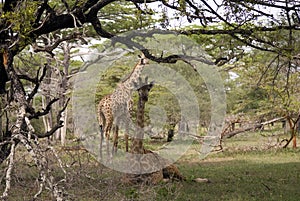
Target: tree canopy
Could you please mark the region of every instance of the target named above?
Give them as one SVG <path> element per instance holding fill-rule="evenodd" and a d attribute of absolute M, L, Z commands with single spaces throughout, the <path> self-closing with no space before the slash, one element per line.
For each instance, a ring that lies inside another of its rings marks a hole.
<path fill-rule="evenodd" d="M 295 89 L 293 84 L 297 78 L 299 53 L 298 39 L 300 22 L 299 11 L 300 3 L 296 1 L 282 1 L 222 0 L 216 0 L 209 2 L 202 0 L 80 0 L 74 1 L 38 0 L 33 1 L 13 0 L 1 2 L 0 33 L 0 78 L 0 93 L 6 93 L 5 83 L 10 80 L 9 102 L 14 100 L 20 110 L 20 118 L 9 124 L 16 125 L 17 131 L 6 131 L 8 136 L 20 133 L 28 129 L 24 124 L 25 115 L 30 119 L 37 118 L 49 113 L 53 104 L 59 98 L 49 99 L 41 112 L 31 104 L 42 82 L 47 76 L 47 68 L 51 63 L 49 58 L 59 58 L 57 48 L 62 48 L 63 42 L 90 43 L 92 37 L 98 39 L 107 38 L 141 50 L 149 59 L 161 63 L 175 63 L 183 58 L 177 55 L 158 56 L 130 39 L 117 35 L 132 30 L 151 30 L 150 34 L 159 33 L 159 30 L 166 30 L 189 36 L 198 42 L 214 58 L 213 62 L 220 67 L 221 71 L 235 73 L 241 77 L 243 64 L 246 64 L 249 71 L 258 74 L 257 87 L 243 97 L 252 97 L 256 100 L 258 95 L 263 98 L 270 98 L 270 93 L 282 99 L 285 108 L 295 108 L 296 98 L 291 94 Z M 44 53 L 48 59 L 45 65 L 29 68 L 34 73 L 28 74 L 21 70 L 24 66 L 19 67 L 15 64 L 17 55 L 29 53 Z M 63 124 L 58 120 L 53 129 L 37 137 L 45 137 L 53 134 Z M 256 57 L 259 64 L 249 68 L 250 57 Z M 246 109 L 250 107 L 261 107 L 261 105 L 253 105 L 249 104 L 243 104 Z M 32 90 L 27 91 L 24 86 L 31 82 Z M 253 53 L 253 51 L 262 51 L 263 53 Z M 287 95 L 282 95 L 283 90 Z M 71 57 L 65 57 L 66 61 Z M 65 66 L 69 63 L 64 61 Z M 265 61 L 266 65 L 260 63 Z M 69 75 L 65 70 L 64 74 Z"/>

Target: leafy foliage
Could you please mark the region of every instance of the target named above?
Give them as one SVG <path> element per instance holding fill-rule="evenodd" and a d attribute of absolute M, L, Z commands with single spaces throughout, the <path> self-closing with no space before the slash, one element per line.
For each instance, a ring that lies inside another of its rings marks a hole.
<path fill-rule="evenodd" d="M 103 28 L 110 31 L 110 32 L 114 34 L 127 32 L 128 31 L 148 28 L 152 28 L 156 25 L 154 24 L 157 23 L 161 20 L 159 19 L 155 19 L 152 15 L 154 14 L 153 11 L 149 10 L 147 15 L 143 14 L 143 10 L 138 10 L 133 4 L 127 1 L 122 1 L 118 2 L 114 2 L 105 7 L 98 17 L 103 20 Z"/>

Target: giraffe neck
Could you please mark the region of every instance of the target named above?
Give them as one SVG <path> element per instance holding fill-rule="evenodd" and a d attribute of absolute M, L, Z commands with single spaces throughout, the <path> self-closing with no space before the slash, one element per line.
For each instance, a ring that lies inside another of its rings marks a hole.
<path fill-rule="evenodd" d="M 138 101 L 137 112 L 137 126 L 140 128 L 144 128 L 144 117 L 145 103 L 146 101 L 141 99 L 140 97 Z"/>
<path fill-rule="evenodd" d="M 143 148 L 144 126 L 144 116 L 145 102 L 147 102 L 140 97 L 139 97 L 137 109 L 136 119 L 137 119 L 136 133 L 133 139 L 132 146 L 132 153 L 141 154 L 143 153 Z"/>
<path fill-rule="evenodd" d="M 127 112 L 123 110 L 127 110 L 130 106 L 130 102 L 132 101 L 132 94 L 138 82 L 141 75 L 143 69 L 148 62 L 145 58 L 143 58 L 136 64 L 131 73 L 125 80 L 118 84 L 117 88 L 114 91 L 111 96 L 113 100 L 112 104 L 113 112 L 120 112 L 118 113 Z"/>
<path fill-rule="evenodd" d="M 140 75 L 141 76 L 143 69 L 144 68 L 146 63 L 144 63 L 141 59 L 136 65 L 129 76 L 121 83 L 124 87 L 130 90 L 133 90 L 135 88 L 134 83 L 138 83 L 139 79 Z"/>
<path fill-rule="evenodd" d="M 151 83 L 146 85 L 145 85 L 138 89 L 139 96 L 137 108 L 136 121 L 137 126 L 136 127 L 136 133 L 134 137 L 133 138 L 133 152 L 136 153 L 142 154 L 144 150 L 143 146 L 144 130 L 144 122 L 145 116 L 144 118 L 145 109 L 145 105 L 148 100 L 148 94 L 152 87 L 153 87 L 153 83 Z"/>

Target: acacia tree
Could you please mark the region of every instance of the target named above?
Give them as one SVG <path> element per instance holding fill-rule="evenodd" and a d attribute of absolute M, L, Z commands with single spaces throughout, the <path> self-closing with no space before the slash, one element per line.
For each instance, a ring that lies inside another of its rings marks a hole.
<path fill-rule="evenodd" d="M 257 51 L 253 50 L 246 56 L 238 62 L 234 63 L 234 71 L 238 77 L 230 82 L 237 84 L 229 91 L 229 96 L 232 96 L 234 105 L 231 108 L 232 112 L 249 114 L 248 115 L 257 120 L 281 120 L 285 118 L 289 128 L 290 128 L 291 137 L 284 146 L 286 148 L 293 139 L 293 147 L 296 148 L 296 136 L 299 125 L 299 87 L 298 78 L 299 74 L 298 63 L 299 61 L 294 59 L 290 60 L 288 58 L 279 56 L 276 54 Z M 258 127 L 263 125 L 257 124 Z"/>
<path fill-rule="evenodd" d="M 208 32 L 200 27 L 196 31 L 195 26 L 190 28 L 192 33 L 202 33 L 202 35 L 197 35 L 193 37 L 201 43 L 205 43 L 204 48 L 208 50 L 215 58 L 215 64 L 223 66 L 222 70 L 233 72 L 240 77 L 231 83 L 239 85 L 236 90 L 242 90 L 241 96 L 237 103 L 232 103 L 230 109 L 241 112 L 249 112 L 258 116 L 264 116 L 268 117 L 281 116 L 285 117 L 291 128 L 291 137 L 285 147 L 293 140 L 293 147 L 296 148 L 296 134 L 299 123 L 299 112 L 297 79 L 299 72 L 299 47 L 298 43 L 299 27 L 299 1 L 221 1 L 216 5 L 220 12 L 217 12 L 212 5 L 210 10 L 216 17 L 219 13 L 218 19 L 221 19 L 222 23 L 214 26 L 207 26 Z M 226 35 L 231 36 L 229 39 L 209 36 L 203 36 L 203 34 L 212 34 L 211 27 L 213 27 L 215 34 L 226 33 Z M 227 92 L 233 92 L 236 97 L 237 91 L 230 90 Z M 222 16 L 222 7 L 225 14 Z M 223 30 L 219 29 L 223 26 Z"/>
<path fill-rule="evenodd" d="M 47 62 L 38 69 L 33 77 L 16 70 L 15 58 L 31 44 L 35 52 L 41 49 L 51 55 L 61 42 L 68 41 L 70 37 L 78 38 L 74 35 L 68 34 L 53 43 L 40 43 L 45 35 L 61 30 L 73 30 L 82 35 L 85 28 L 91 31 L 86 34 L 93 37 L 112 38 L 117 42 L 121 42 L 142 50 L 146 57 L 157 62 L 174 63 L 183 58 L 179 55 L 172 55 L 157 57 L 148 50 L 128 38 L 116 37 L 117 34 L 125 31 L 144 28 L 151 28 L 172 29 L 172 23 L 178 19 L 189 22 L 198 22 L 199 27 L 177 27 L 175 32 L 191 36 L 196 35 L 226 35 L 241 43 L 245 46 L 264 51 L 271 52 L 286 60 L 285 64 L 287 71 L 285 71 L 286 80 L 290 80 L 292 69 L 299 70 L 294 68 L 292 60 L 298 60 L 298 49 L 295 45 L 296 34 L 299 30 L 300 24 L 299 10 L 300 4 L 296 1 L 267 0 L 263 1 L 241 0 L 222 0 L 209 3 L 205 0 L 102 0 L 78 0 L 74 1 L 60 0 L 36 0 L 32 1 L 22 0 L 7 0 L 1 2 L 0 35 L 0 90 L 2 103 L 1 114 L 2 124 L 1 128 L 2 134 L 0 140 L 0 164 L 10 155 L 10 163 L 7 173 L 7 184 L 3 197 L 7 196 L 10 186 L 9 176 L 13 166 L 14 150 L 17 144 L 23 144 L 27 149 L 29 153 L 33 155 L 40 170 L 40 176 L 44 184 L 48 183 L 52 187 L 52 191 L 56 198 L 61 197 L 57 184 L 52 186 L 47 174 L 43 170 L 45 166 L 41 157 L 33 147 L 38 147 L 34 140 L 52 135 L 64 124 L 61 120 L 61 114 L 65 110 L 67 101 L 61 104 L 61 109 L 56 113 L 57 120 L 50 130 L 43 132 L 36 132 L 31 120 L 48 114 L 51 110 L 53 104 L 60 99 L 56 97 L 48 101 L 44 108 L 38 108 L 33 105 L 33 100 L 49 70 L 49 66 Z M 215 64 L 230 62 L 238 57 L 235 49 L 219 49 L 223 53 L 215 56 Z M 160 16 L 162 20 L 147 20 L 152 16 Z M 32 90 L 26 90 L 25 86 L 28 82 L 32 84 Z M 174 16 L 168 15 L 168 10 L 173 10 Z M 117 14 L 123 10 L 123 20 Z M 124 9 L 130 8 L 130 16 Z M 114 8 L 118 10 L 112 15 Z M 217 26 L 209 25 L 222 24 Z M 14 113 L 16 118 L 12 118 Z"/>

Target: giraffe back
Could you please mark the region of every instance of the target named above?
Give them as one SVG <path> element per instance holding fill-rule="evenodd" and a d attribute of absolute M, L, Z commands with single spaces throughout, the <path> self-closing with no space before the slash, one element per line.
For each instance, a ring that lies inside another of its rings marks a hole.
<path fill-rule="evenodd" d="M 118 116 L 119 116 L 122 114 L 126 114 L 131 109 L 132 105 L 132 90 L 127 88 L 126 86 L 120 85 L 114 90 L 114 91 L 111 95 L 112 104 L 111 102 L 112 112 L 115 117 Z"/>

